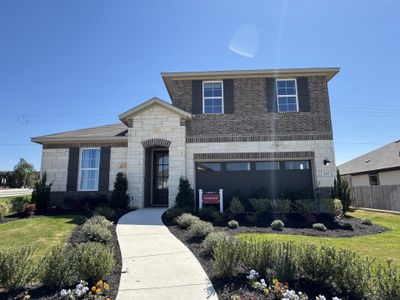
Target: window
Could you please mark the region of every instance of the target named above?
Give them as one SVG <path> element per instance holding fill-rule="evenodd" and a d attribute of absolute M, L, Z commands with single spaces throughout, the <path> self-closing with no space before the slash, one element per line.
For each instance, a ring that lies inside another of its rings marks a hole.
<path fill-rule="evenodd" d="M 203 113 L 208 114 L 223 114 L 223 85 L 222 81 L 206 81 L 204 82 L 203 83 Z"/>
<path fill-rule="evenodd" d="M 295 79 L 287 79 L 283 80 L 277 80 L 277 96 L 278 108 L 278 112 L 297 112 L 298 110 L 297 100 L 296 81 Z"/>
<path fill-rule="evenodd" d="M 85 148 L 81 150 L 80 164 L 79 181 L 79 189 L 85 191 L 97 191 L 98 189 L 99 174 L 100 156 L 100 148 Z"/>
<path fill-rule="evenodd" d="M 309 162 L 307 161 L 285 161 L 285 169 L 290 170 L 304 170 L 309 169 Z"/>
<path fill-rule="evenodd" d="M 279 162 L 275 162 L 272 161 L 268 162 L 256 162 L 255 165 L 255 169 L 258 170 L 279 170 Z"/>
<path fill-rule="evenodd" d="M 221 171 L 221 163 L 199 163 L 197 166 L 197 170 L 200 171 Z"/>
<path fill-rule="evenodd" d="M 246 162 L 239 162 L 235 163 L 226 163 L 226 170 L 229 171 L 249 171 L 250 169 L 250 163 Z"/>
<path fill-rule="evenodd" d="M 373 174 L 369 174 L 369 181 L 370 185 L 379 185 L 379 177 L 377 173 Z"/>

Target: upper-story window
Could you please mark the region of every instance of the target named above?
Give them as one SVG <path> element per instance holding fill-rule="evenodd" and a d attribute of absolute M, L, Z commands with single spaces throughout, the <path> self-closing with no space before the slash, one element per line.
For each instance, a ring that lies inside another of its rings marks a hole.
<path fill-rule="evenodd" d="M 224 110 L 223 105 L 223 81 L 203 81 L 203 114 L 223 114 Z"/>
<path fill-rule="evenodd" d="M 277 85 L 277 96 L 278 112 L 297 112 L 298 110 L 297 90 L 296 85 L 296 79 L 279 79 L 276 81 Z"/>
<path fill-rule="evenodd" d="M 99 176 L 100 154 L 100 148 L 82 148 L 80 157 L 79 186 L 79 190 L 84 191 L 97 191 L 98 189 Z"/>

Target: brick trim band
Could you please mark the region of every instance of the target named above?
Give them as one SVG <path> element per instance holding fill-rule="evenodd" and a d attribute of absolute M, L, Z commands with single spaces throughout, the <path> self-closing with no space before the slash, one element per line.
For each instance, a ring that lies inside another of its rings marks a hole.
<path fill-rule="evenodd" d="M 142 145 L 146 150 L 146 148 L 157 147 L 169 147 L 171 143 L 171 141 L 165 139 L 155 138 L 154 139 L 150 139 L 148 140 L 142 141 Z"/>
<path fill-rule="evenodd" d="M 325 134 L 298 134 L 276 135 L 229 135 L 207 136 L 190 136 L 186 138 L 186 143 L 195 143 L 228 142 L 248 142 L 271 141 L 286 141 L 309 140 L 332 140 L 333 138 L 332 133 L 327 133 Z"/>
<path fill-rule="evenodd" d="M 284 159 L 291 158 L 314 158 L 314 151 L 300 151 L 298 152 L 252 152 L 230 153 L 194 153 L 194 160 L 217 160 L 238 159 L 267 159 L 286 158 Z"/>
<path fill-rule="evenodd" d="M 82 143 L 70 143 L 50 144 L 43 144 L 43 149 L 56 149 L 67 148 L 76 147 L 80 148 L 87 147 L 126 147 L 128 146 L 128 142 L 84 142 Z"/>

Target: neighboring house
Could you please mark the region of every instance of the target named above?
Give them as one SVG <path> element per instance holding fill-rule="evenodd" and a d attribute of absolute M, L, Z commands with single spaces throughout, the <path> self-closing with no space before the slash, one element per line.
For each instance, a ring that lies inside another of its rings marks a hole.
<path fill-rule="evenodd" d="M 183 72 L 161 73 L 172 103 L 153 98 L 119 115 L 120 123 L 32 138 L 32 141 L 43 144 L 42 163 L 42 172 L 47 171 L 49 181 L 53 183 L 53 199 L 68 196 L 80 196 L 90 193 L 112 191 L 116 174 L 121 171 L 127 174 L 129 193 L 134 197 L 134 205 L 138 207 L 161 206 L 173 206 L 178 191 L 179 177 L 186 176 L 190 181 L 197 195 L 200 188 L 207 192 L 223 188 L 225 199 L 230 199 L 236 193 L 249 197 L 261 190 L 270 197 L 304 197 L 307 192 L 324 197 L 330 196 L 335 170 L 331 117 L 328 93 L 328 81 L 338 73 L 339 68 L 305 68 L 244 71 Z"/>
<path fill-rule="evenodd" d="M 353 187 L 360 186 L 385 185 L 400 185 L 400 140 L 388 144 L 382 147 L 367 153 L 338 166 L 341 175 L 349 178 L 350 182 Z"/>

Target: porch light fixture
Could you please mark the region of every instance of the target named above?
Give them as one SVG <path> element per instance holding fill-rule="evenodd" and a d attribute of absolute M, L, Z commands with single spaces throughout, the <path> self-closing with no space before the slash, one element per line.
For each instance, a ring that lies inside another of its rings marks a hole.
<path fill-rule="evenodd" d="M 329 164 L 332 162 L 330 160 L 326 159 L 324 159 L 323 163 L 324 165 L 329 166 Z"/>

